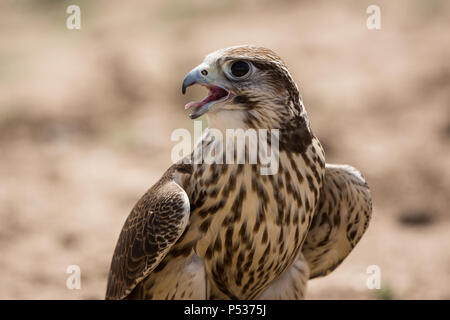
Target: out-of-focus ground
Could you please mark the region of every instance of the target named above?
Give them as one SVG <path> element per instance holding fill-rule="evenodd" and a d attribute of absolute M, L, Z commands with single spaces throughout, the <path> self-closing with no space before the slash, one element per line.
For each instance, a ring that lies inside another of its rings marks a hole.
<path fill-rule="evenodd" d="M 203 97 L 205 91 L 194 88 L 182 97 L 180 86 L 185 73 L 200 62 L 206 54 L 219 48 L 247 43 L 269 47 L 283 57 L 300 88 L 315 132 L 325 146 L 327 162 L 352 164 L 363 172 L 372 190 L 374 209 L 372 222 L 365 236 L 343 264 L 329 276 L 309 282 L 308 298 L 365 299 L 450 299 L 450 4 L 446 1 L 226 1 L 55 1 L 48 0 L 17 1 L 0 1 L 0 299 L 103 299 L 111 256 L 123 222 L 136 201 L 161 175 L 171 163 L 171 134 L 174 129 L 194 127 L 183 108 L 185 102 Z M 81 8 L 82 30 L 66 29 L 66 7 L 77 3 Z M 67 290 L 66 285 L 66 267 L 74 264 L 80 266 L 82 277 L 81 290 Z M 371 3 L 381 6 L 381 30 L 368 30 L 366 9 Z M 369 290 L 365 285 L 369 265 L 378 265 L 381 271 L 381 290 Z"/>

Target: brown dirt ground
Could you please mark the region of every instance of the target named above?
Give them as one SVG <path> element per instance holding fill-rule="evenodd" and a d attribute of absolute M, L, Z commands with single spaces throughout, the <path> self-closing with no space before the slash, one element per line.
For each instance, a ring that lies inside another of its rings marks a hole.
<path fill-rule="evenodd" d="M 372 189 L 374 205 L 373 220 L 364 238 L 343 264 L 329 276 L 310 282 L 308 299 L 450 299 L 450 293 L 450 62 L 450 4 L 446 1 L 376 1 L 381 6 L 382 30 L 376 31 L 366 29 L 366 8 L 375 1 L 245 1 L 152 1 L 77 1 L 82 10 L 82 30 L 67 31 L 65 9 L 72 1 L 33 0 L 20 2 L 8 0 L 0 4 L 0 299 L 103 299 L 112 251 L 125 218 L 141 194 L 156 181 L 170 164 L 171 132 L 176 128 L 193 128 L 183 109 L 184 103 L 205 94 L 200 90 L 191 90 L 186 98 L 180 94 L 180 84 L 186 72 L 201 61 L 207 53 L 226 46 L 247 43 L 269 47 L 283 57 L 299 85 L 316 134 L 324 144 L 328 162 L 353 164 L 362 171 Z M 82 274 L 82 290 L 66 289 L 66 267 L 72 264 L 80 265 Z M 381 268 L 382 290 L 368 290 L 364 285 L 368 265 L 377 265 Z M 415 217 L 423 218 L 417 224 L 406 223 Z"/>

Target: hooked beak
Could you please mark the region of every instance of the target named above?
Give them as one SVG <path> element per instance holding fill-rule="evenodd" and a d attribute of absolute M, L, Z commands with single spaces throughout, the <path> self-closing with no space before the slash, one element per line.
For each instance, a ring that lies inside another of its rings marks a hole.
<path fill-rule="evenodd" d="M 193 101 L 185 105 L 185 109 L 193 108 L 193 112 L 188 116 L 192 119 L 196 119 L 208 111 L 214 104 L 224 101 L 231 97 L 230 91 L 226 89 L 221 85 L 218 84 L 211 68 L 204 64 L 202 64 L 190 71 L 186 76 L 183 81 L 182 88 L 182 93 L 185 94 L 186 92 L 186 88 L 195 84 L 198 84 L 207 87 L 209 90 L 208 96 L 201 101 L 197 102 Z"/>

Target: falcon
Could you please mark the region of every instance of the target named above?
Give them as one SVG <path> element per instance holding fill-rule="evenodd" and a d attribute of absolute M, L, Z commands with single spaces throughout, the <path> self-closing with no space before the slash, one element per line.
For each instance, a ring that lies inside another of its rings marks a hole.
<path fill-rule="evenodd" d="M 106 299 L 304 299 L 308 279 L 326 275 L 334 270 L 349 254 L 361 238 L 368 225 L 372 210 L 370 191 L 361 173 L 351 166 L 326 164 L 322 146 L 313 132 L 298 88 L 283 61 L 271 50 L 260 47 L 245 45 L 219 50 L 208 55 L 202 63 L 187 74 L 182 85 L 182 93 L 188 87 L 196 84 L 206 87 L 209 93 L 203 101 L 187 103 L 186 108 L 192 110 L 189 118 L 194 119 L 206 113 L 209 126 L 223 132 L 229 129 L 279 130 L 278 153 L 278 169 L 274 174 L 260 174 L 261 163 L 208 163 L 193 160 L 192 155 L 172 165 L 157 183 L 146 192 L 133 208 L 122 229 L 113 256 L 107 284 Z M 221 139 L 211 139 L 211 128 L 206 130 L 192 152 L 209 150 L 218 146 L 228 148 Z"/>

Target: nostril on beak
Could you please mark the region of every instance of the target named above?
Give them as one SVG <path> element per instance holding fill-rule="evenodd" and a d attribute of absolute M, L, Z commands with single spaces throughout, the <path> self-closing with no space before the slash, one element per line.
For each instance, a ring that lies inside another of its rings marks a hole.
<path fill-rule="evenodd" d="M 205 83 L 205 79 L 202 77 L 208 74 L 208 70 L 199 68 L 194 68 L 187 74 L 183 81 L 182 86 L 182 93 L 185 94 L 186 90 L 186 88 L 192 85 Z"/>

